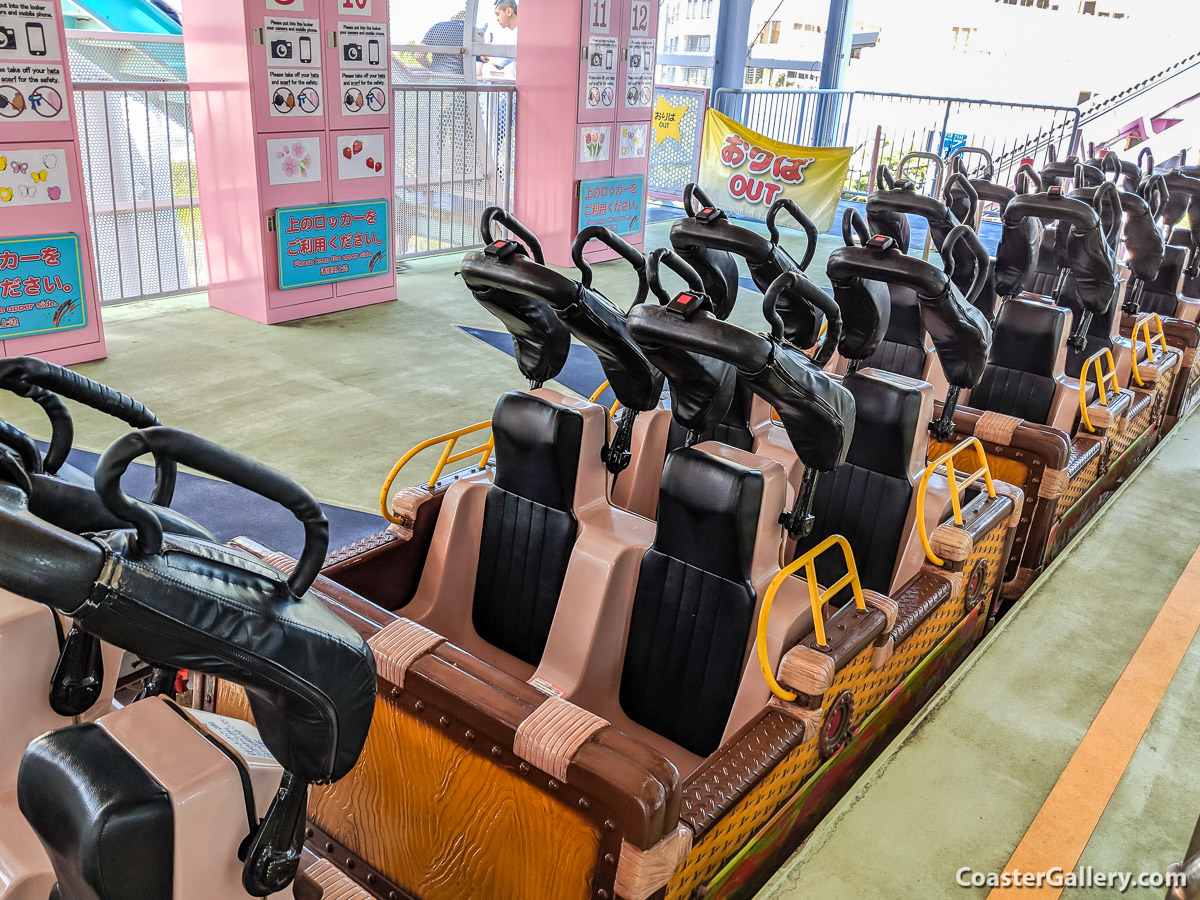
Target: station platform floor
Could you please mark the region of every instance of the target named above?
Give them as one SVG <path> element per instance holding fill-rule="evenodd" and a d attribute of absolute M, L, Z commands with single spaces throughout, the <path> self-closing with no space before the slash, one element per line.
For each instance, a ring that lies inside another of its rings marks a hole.
<path fill-rule="evenodd" d="M 1089 867 L 1100 872 L 1159 872 L 1181 858 L 1200 811 L 1200 732 L 1191 716 L 1200 706 L 1200 652 L 1193 642 L 1200 619 L 1200 505 L 1197 501 L 1200 416 L 1184 422 L 972 657 L 760 894 L 764 899 L 989 897 L 989 887 L 960 887 L 955 873 Z M 109 358 L 74 368 L 142 400 L 166 422 L 251 454 L 298 479 L 323 501 L 358 510 L 375 510 L 381 482 L 396 459 L 420 440 L 489 418 L 498 394 L 527 387 L 511 358 L 462 329 L 500 329 L 455 276 L 459 255 L 409 261 L 398 276 L 399 301 L 270 328 L 209 308 L 203 295 L 136 303 L 105 310 Z M 76 408 L 76 447 L 98 452 L 126 430 L 124 425 Z M 629 306 L 636 281 L 626 263 L 598 264 L 595 285 L 620 306 Z M 48 424 L 34 403 L 0 394 L 0 417 L 44 440 Z M 745 290 L 732 320 L 756 331 L 763 330 L 760 295 Z M 824 260 L 841 239 L 823 234 L 809 275 L 824 285 Z M 1115 895 L 1111 889 L 1069 888 L 1061 895 L 1072 900 Z M 647 249 L 667 244 L 668 222 L 647 228 Z M 1122 896 L 1161 899 L 1164 889 L 1130 888 Z M 995 896 L 1052 897 L 1060 894 L 1026 889 Z"/>

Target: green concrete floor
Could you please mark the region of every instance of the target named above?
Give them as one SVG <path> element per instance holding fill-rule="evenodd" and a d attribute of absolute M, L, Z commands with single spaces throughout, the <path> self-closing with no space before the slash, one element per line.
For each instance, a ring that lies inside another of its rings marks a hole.
<path fill-rule="evenodd" d="M 960 888 L 954 874 L 964 865 L 981 872 L 1001 872 L 1200 543 L 1200 504 L 1193 503 L 1200 445 L 1200 416 L 1185 421 L 1085 533 L 989 637 L 984 652 L 975 653 L 920 718 L 889 749 L 759 896 L 764 900 L 921 897 L 926 899 L 984 897 L 988 888 Z M 1194 763 L 1200 756 L 1200 733 L 1190 715 L 1200 708 L 1200 652 L 1193 642 L 1079 862 L 1104 871 L 1156 872 L 1182 857 L 1200 810 L 1200 783 Z M 1115 896 L 1113 890 L 1066 889 L 1065 900 Z M 1165 890 L 1131 889 L 1123 896 L 1161 900 Z"/>
<path fill-rule="evenodd" d="M 500 393 L 529 387 L 511 358 L 455 327 L 463 325 L 502 331 L 502 324 L 479 306 L 455 274 L 461 255 L 447 255 L 411 261 L 397 277 L 398 301 L 269 327 L 208 307 L 204 294 L 111 307 L 104 312 L 109 358 L 73 367 L 79 372 L 138 398 L 166 424 L 189 430 L 260 459 L 299 480 L 323 501 L 363 510 L 376 510 L 381 483 L 397 459 L 422 440 L 489 418 Z M 76 420 L 76 447 L 99 453 L 127 429 L 123 424 L 72 405 Z M 595 265 L 595 287 L 623 308 L 631 304 L 637 282 L 627 262 L 617 261 Z M 50 436 L 46 421 L 34 403 L 0 393 L 0 416 L 42 440 Z M 764 330 L 759 294 L 746 294 L 731 319 L 757 331 Z M 824 285 L 825 258 L 841 241 L 825 234 L 809 272 Z M 647 250 L 668 244 L 668 223 L 656 223 L 647 228 Z M 798 255 L 803 252 L 803 237 L 787 231 L 782 245 Z M 669 272 L 663 276 L 669 290 L 683 284 Z"/>

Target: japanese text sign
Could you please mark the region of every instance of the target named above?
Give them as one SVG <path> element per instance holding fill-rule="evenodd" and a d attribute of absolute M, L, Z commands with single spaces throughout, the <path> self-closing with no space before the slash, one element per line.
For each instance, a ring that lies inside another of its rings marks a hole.
<path fill-rule="evenodd" d="M 715 203 L 727 212 L 764 221 L 772 205 L 780 199 L 791 199 L 805 211 L 822 233 L 832 226 L 848 171 L 852 148 L 819 148 L 795 146 L 772 140 L 709 108 L 706 114 L 699 182 Z"/>
<path fill-rule="evenodd" d="M 276 214 L 279 260 L 279 286 L 283 290 L 375 276 L 391 272 L 391 258 L 389 249 L 390 219 L 388 201 L 376 200 L 297 207 L 279 208 Z"/>
<path fill-rule="evenodd" d="M 640 234 L 643 229 L 645 190 L 645 175 L 635 175 L 606 178 L 582 180 L 579 185 L 579 208 L 578 231 L 597 225 L 605 227 L 619 235 Z"/>
<path fill-rule="evenodd" d="M 79 238 L 74 234 L 55 235 L 0 240 L 0 340 L 32 335 L 83 328 L 88 322 L 80 259 Z"/>

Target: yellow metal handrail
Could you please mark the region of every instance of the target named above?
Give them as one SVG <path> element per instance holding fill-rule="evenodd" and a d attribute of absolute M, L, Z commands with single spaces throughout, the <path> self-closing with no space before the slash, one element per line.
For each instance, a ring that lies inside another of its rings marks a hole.
<path fill-rule="evenodd" d="M 1168 348 L 1165 338 L 1164 327 L 1160 316 L 1156 313 L 1151 313 L 1136 322 L 1133 331 L 1133 374 L 1135 381 L 1139 387 L 1144 387 L 1145 383 L 1141 377 L 1138 362 L 1138 347 L 1139 331 L 1144 338 L 1148 358 L 1151 363 L 1155 362 L 1153 342 L 1154 336 L 1159 339 L 1161 348 L 1165 354 Z M 1150 321 L 1155 321 L 1158 330 L 1156 335 L 1151 335 L 1150 328 Z"/>
<path fill-rule="evenodd" d="M 935 471 L 944 466 L 951 490 L 951 499 L 955 522 L 960 527 L 963 523 L 960 494 L 983 478 L 990 498 L 995 498 L 996 494 L 984 448 L 978 437 L 971 437 L 929 464 L 922 475 L 917 492 L 917 526 L 922 545 L 928 560 L 936 566 L 943 566 L 946 562 L 935 553 L 930 543 L 925 521 L 925 498 L 929 480 Z M 972 448 L 977 451 L 981 466 L 960 484 L 952 461 L 956 456 Z"/>
<path fill-rule="evenodd" d="M 429 448 L 442 443 L 446 444 L 426 486 L 432 490 L 447 465 L 461 461 L 477 454 L 481 454 L 478 464 L 480 468 L 486 466 L 494 446 L 494 436 L 490 434 L 486 443 L 457 453 L 453 452 L 457 442 L 461 437 L 492 427 L 490 420 L 429 439 L 417 445 L 402 457 L 392 469 L 385 480 L 380 496 L 380 510 L 383 517 L 393 524 L 407 524 L 401 518 L 394 515 L 389 508 L 388 499 L 393 483 L 400 472 L 416 455 Z"/>
<path fill-rule="evenodd" d="M 589 398 L 589 402 L 598 402 L 599 397 L 610 388 L 610 382 L 606 379 Z M 621 405 L 619 399 L 609 408 L 609 416 L 614 418 Z"/>
<path fill-rule="evenodd" d="M 1091 434 L 1097 430 L 1092 426 L 1087 409 L 1086 389 L 1088 382 L 1089 369 L 1093 369 L 1099 391 L 1099 398 L 1102 406 L 1108 407 L 1106 380 L 1111 378 L 1111 386 L 1114 396 L 1119 395 L 1120 388 L 1115 367 L 1115 362 L 1111 351 L 1106 348 L 1099 351 L 1083 363 L 1080 379 L 1080 402 L 1081 418 L 1084 425 Z M 1107 358 L 1108 372 L 1103 373 L 1100 362 Z"/>
<path fill-rule="evenodd" d="M 771 692 L 780 699 L 790 702 L 796 700 L 796 694 L 785 689 L 778 683 L 770 666 L 766 643 L 767 625 L 772 604 L 779 589 L 788 578 L 803 567 L 808 588 L 815 634 L 818 646 L 827 647 L 823 609 L 829 600 L 849 584 L 852 588 L 857 609 L 865 610 L 866 606 L 853 552 L 846 538 L 840 535 L 833 535 L 799 557 L 777 574 L 768 587 L 759 616 L 756 644 L 760 668 Z M 815 560 L 827 550 L 835 546 L 841 547 L 848 573 L 825 591 L 821 592 L 815 570 Z"/>

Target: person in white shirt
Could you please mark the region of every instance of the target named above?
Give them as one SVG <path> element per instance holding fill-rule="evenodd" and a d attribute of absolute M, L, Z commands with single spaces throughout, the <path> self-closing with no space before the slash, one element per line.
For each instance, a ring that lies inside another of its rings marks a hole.
<path fill-rule="evenodd" d="M 517 45 L 518 41 L 518 5 L 517 0 L 497 0 L 494 11 L 497 23 L 502 31 L 498 36 L 497 43 Z M 516 58 L 497 58 L 493 57 L 490 61 L 491 65 L 489 73 L 490 77 L 509 80 L 516 80 Z M 511 34 L 503 34 L 508 30 Z"/>

